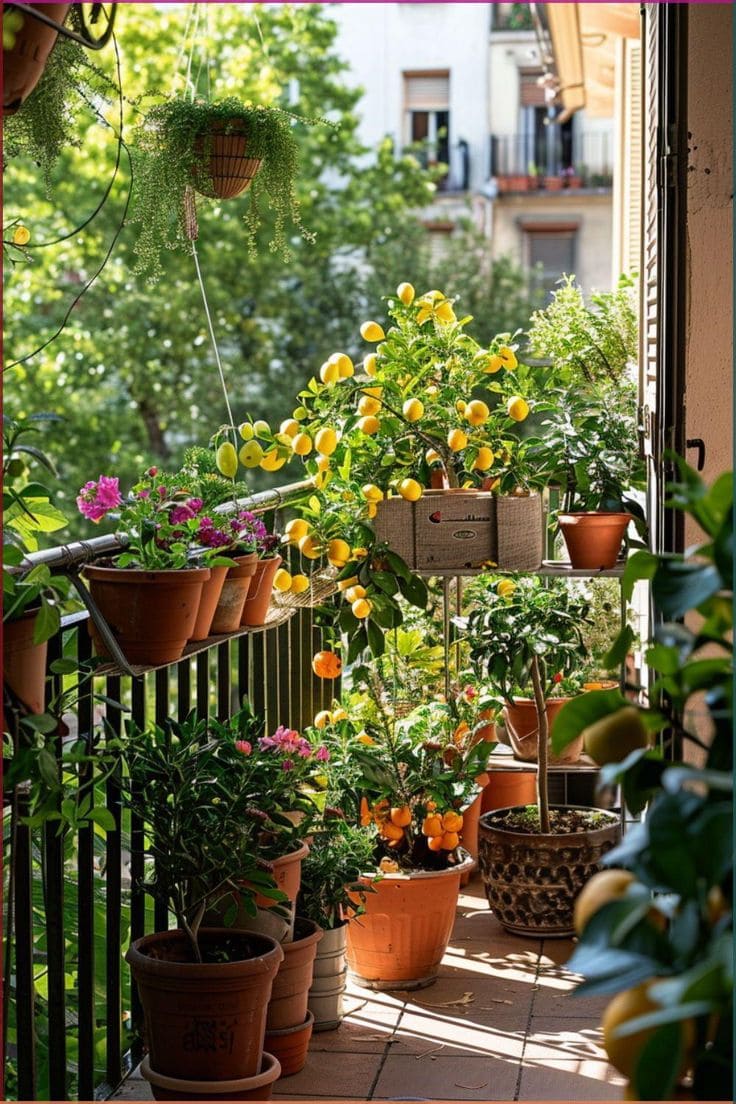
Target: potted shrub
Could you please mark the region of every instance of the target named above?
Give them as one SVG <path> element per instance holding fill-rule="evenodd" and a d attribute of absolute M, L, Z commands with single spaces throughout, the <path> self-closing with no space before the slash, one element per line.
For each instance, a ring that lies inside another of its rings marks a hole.
<path fill-rule="evenodd" d="M 54 418 L 44 414 L 21 420 L 3 418 L 3 670 L 4 682 L 24 707 L 32 713 L 43 713 L 48 639 L 58 631 L 61 623 L 61 609 L 69 588 L 69 580 L 61 576 L 53 576 L 49 568 L 41 564 L 23 571 L 22 565 L 27 553 L 38 550 L 40 535 L 58 531 L 68 523 L 66 517 L 53 503 L 47 489 L 29 477 L 29 464 L 38 464 L 54 475 L 52 462 L 32 441 L 44 422 Z"/>
<path fill-rule="evenodd" d="M 136 939 L 126 954 L 141 997 L 151 1080 L 161 1077 L 176 1081 L 180 1099 L 202 1091 L 201 1082 L 222 1082 L 224 1099 L 232 1099 L 236 1081 L 238 1091 L 249 1090 L 261 1071 L 267 1010 L 273 979 L 283 955 L 280 945 L 268 936 L 224 927 L 206 928 L 201 925 L 206 912 L 221 899 L 228 886 L 253 896 L 254 890 L 244 891 L 242 879 L 273 893 L 273 882 L 256 858 L 256 842 L 264 821 L 255 803 L 251 777 L 242 765 L 248 758 L 232 739 L 219 739 L 208 731 L 208 723 L 191 716 L 181 724 L 170 722 L 165 730 L 155 726 L 143 731 L 129 723 L 125 748 L 129 780 L 125 793 L 126 804 L 143 822 L 152 866 L 144 887 L 175 914 L 179 928 Z M 271 1067 L 274 1081 L 280 1072 L 277 1063 Z M 205 1047 L 203 1032 L 214 1042 Z"/>
<path fill-rule="evenodd" d="M 346 954 L 348 913 L 355 910 L 355 900 L 371 888 L 359 881 L 361 873 L 371 866 L 375 844 L 373 834 L 369 829 L 352 825 L 346 821 L 339 810 L 326 810 L 324 820 L 311 831 L 309 855 L 304 859 L 297 908 L 299 915 L 319 925 L 324 930 L 315 959 L 312 984 L 308 995 L 308 1008 L 314 1017 L 314 1031 L 331 1030 L 339 1026 L 343 1016 L 342 1005 L 347 973 Z"/>
<path fill-rule="evenodd" d="M 581 638 L 581 623 L 587 605 L 569 596 L 566 583 L 560 580 L 547 589 L 538 579 L 506 580 L 475 593 L 476 605 L 460 624 L 467 631 L 473 663 L 478 667 L 478 677 L 487 680 L 507 702 L 504 714 L 508 729 L 522 750 L 524 733 L 515 727 L 515 718 L 509 710 L 515 688 L 531 686 L 533 695 L 531 740 L 536 742 L 537 774 L 537 805 L 505 808 L 485 814 L 480 820 L 479 843 L 480 865 L 489 903 L 503 926 L 515 933 L 537 937 L 571 934 L 573 901 L 589 876 L 597 870 L 600 857 L 617 842 L 620 830 L 618 817 L 595 809 L 549 807 L 547 773 L 549 759 L 550 697 L 556 682 L 560 682 L 585 650 Z"/>
<path fill-rule="evenodd" d="M 161 274 L 160 255 L 164 248 L 181 248 L 191 251 L 191 237 L 197 234 L 185 216 L 186 195 L 193 190 L 207 197 L 225 198 L 237 196 L 248 187 L 251 196 L 245 220 L 246 245 L 253 256 L 266 202 L 274 217 L 272 248 L 290 258 L 286 237 L 287 221 L 307 240 L 314 240 L 302 224 L 295 189 L 298 166 L 298 144 L 292 125 L 295 116 L 279 108 L 246 104 L 233 97 L 214 102 L 180 96 L 152 107 L 136 130 L 133 147 L 136 186 L 131 221 L 138 226 L 137 253 L 139 271 L 147 271 L 151 280 Z"/>
<path fill-rule="evenodd" d="M 323 729 L 332 756 L 328 795 L 355 822 L 374 829 L 376 871 L 364 871 L 360 880 L 376 890 L 362 901 L 365 911 L 349 923 L 347 938 L 348 966 L 360 983 L 375 989 L 413 989 L 433 983 L 452 930 L 461 876 L 472 865 L 472 859 L 460 846 L 464 809 L 476 795 L 487 757 L 487 745 L 471 740 L 464 728 L 460 730 L 447 703 L 436 702 L 420 708 L 399 722 L 385 712 L 379 700 L 374 699 L 376 719 L 359 726 L 347 718 Z"/>
<path fill-rule="evenodd" d="M 728 1099 L 731 1089 L 733 1013 L 733 854 L 733 740 L 732 583 L 733 475 L 726 472 L 709 487 L 680 460 L 680 479 L 669 488 L 670 500 L 704 531 L 705 542 L 686 555 L 653 556 L 643 552 L 632 556 L 625 584 L 629 594 L 637 578 L 651 580 L 653 602 L 662 619 L 645 658 L 654 675 L 639 708 L 616 692 L 593 693 L 567 707 L 558 720 L 553 741 L 559 749 L 582 732 L 588 749 L 602 765 L 601 782 L 621 785 L 626 804 L 633 814 L 647 813 L 605 860 L 606 869 L 591 880 L 577 901 L 575 915 L 578 942 L 569 967 L 584 978 L 580 991 L 612 997 L 603 1015 L 603 1038 L 611 1063 L 628 1078 L 627 1099 Z M 624 653 L 631 635 L 625 629 L 617 646 Z M 657 747 L 648 746 L 650 733 L 660 733 Z M 691 628 L 690 613 L 697 611 L 697 628 Z"/>

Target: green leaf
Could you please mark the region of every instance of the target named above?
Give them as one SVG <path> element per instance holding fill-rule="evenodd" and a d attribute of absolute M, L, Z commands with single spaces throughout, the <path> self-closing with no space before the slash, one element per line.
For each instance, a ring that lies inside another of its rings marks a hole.
<path fill-rule="evenodd" d="M 385 635 L 379 626 L 370 618 L 366 624 L 367 636 L 368 644 L 374 657 L 377 658 L 384 654 L 386 646 Z"/>
<path fill-rule="evenodd" d="M 115 819 L 111 811 L 102 806 L 96 806 L 87 813 L 86 819 L 93 821 L 107 832 L 115 831 L 116 827 Z"/>
<path fill-rule="evenodd" d="M 49 669 L 52 673 L 60 675 L 76 673 L 79 669 L 79 665 L 75 660 L 62 658 L 54 661 L 50 664 Z"/>
<path fill-rule="evenodd" d="M 667 1023 L 647 1039 L 641 1050 L 634 1069 L 633 1080 L 639 1100 L 668 1100 L 672 1098 L 674 1089 L 682 1062 L 682 1030 L 677 1024 Z M 615 1035 L 619 1036 L 620 1032 L 617 1028 Z"/>
<path fill-rule="evenodd" d="M 563 706 L 553 722 L 551 736 L 551 745 L 554 754 L 559 755 L 571 741 L 579 736 L 582 731 L 596 721 L 615 712 L 619 709 L 632 704 L 617 689 L 590 691 L 573 698 Z"/>
<path fill-rule="evenodd" d="M 639 550 L 627 560 L 622 579 L 622 591 L 625 598 L 631 600 L 635 583 L 640 580 L 652 580 L 661 560 L 652 553 L 646 550 Z"/>
<path fill-rule="evenodd" d="M 404 598 L 417 608 L 425 609 L 428 601 L 428 592 L 427 587 L 423 579 L 416 575 L 410 574 L 408 579 L 399 576 L 398 582 L 400 590 Z"/>
<path fill-rule="evenodd" d="M 37 761 L 40 776 L 45 785 L 54 790 L 58 790 L 61 785 L 60 781 L 57 761 L 53 753 L 46 748 L 41 748 L 38 754 Z"/>
<path fill-rule="evenodd" d="M 56 606 L 52 606 L 49 602 L 43 601 L 34 623 L 33 640 L 33 644 L 40 644 L 50 639 L 59 630 L 61 622 L 60 609 Z"/>
<path fill-rule="evenodd" d="M 636 635 L 631 626 L 627 624 L 622 629 L 609 649 L 603 657 L 602 662 L 604 667 L 609 670 L 622 666 L 631 650 L 636 639 Z"/>
<path fill-rule="evenodd" d="M 720 574 L 715 566 L 675 561 L 663 561 L 653 579 L 652 592 L 655 603 L 665 618 L 678 618 L 698 606 L 721 589 L 722 585 Z"/>

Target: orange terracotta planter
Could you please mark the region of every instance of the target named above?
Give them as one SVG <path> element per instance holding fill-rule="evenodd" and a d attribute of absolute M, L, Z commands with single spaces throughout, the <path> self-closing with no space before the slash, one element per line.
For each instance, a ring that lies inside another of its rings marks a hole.
<path fill-rule="evenodd" d="M 281 1078 L 291 1076 L 299 1072 L 305 1065 L 310 1041 L 314 1024 L 314 1015 L 309 1011 L 301 1024 L 278 1030 L 267 1029 L 264 1044 L 280 1063 L 281 1067 Z"/>
<path fill-rule="evenodd" d="M 629 522 L 633 520 L 632 515 L 622 512 L 573 512 L 558 514 L 558 523 L 566 544 L 572 567 L 577 569 L 592 570 L 602 570 L 614 567 L 620 551 L 623 538 Z"/>
<path fill-rule="evenodd" d="M 315 958 L 318 944 L 323 935 L 323 930 L 314 922 L 297 917 L 293 940 L 282 944 L 284 956 L 274 979 L 268 1010 L 266 1026 L 267 1032 L 302 1026 L 307 1015 L 308 993 L 312 983 Z"/>
<path fill-rule="evenodd" d="M 536 762 L 538 747 L 538 728 L 536 706 L 533 699 L 516 698 L 513 705 L 507 704 L 503 709 L 504 721 L 515 757 L 523 761 Z M 559 757 L 549 753 L 549 764 L 556 765 L 578 762 L 583 751 L 583 740 L 581 735 L 570 743 Z M 555 717 L 570 698 L 549 698 L 547 702 L 547 714 L 550 734 Z"/>
<path fill-rule="evenodd" d="M 155 1100 L 200 1101 L 214 1101 L 221 1100 L 225 1104 L 231 1101 L 252 1100 L 267 1100 L 271 1098 L 273 1084 L 281 1075 L 281 1065 L 275 1056 L 263 1051 L 260 1072 L 251 1077 L 228 1081 L 190 1080 L 168 1077 L 158 1073 L 151 1068 L 148 1056 L 144 1056 L 141 1065 L 141 1074 L 151 1085 Z"/>
<path fill-rule="evenodd" d="M 45 712 L 45 686 L 47 651 L 47 642 L 40 644 L 33 644 L 33 634 L 38 610 L 28 610 L 16 620 L 3 623 L 3 678 L 8 687 L 31 713 L 38 714 Z"/>
<path fill-rule="evenodd" d="M 461 875 L 472 866 L 473 859 L 468 854 L 463 862 L 446 870 L 413 872 L 409 874 L 389 874 L 373 884 L 368 876 L 360 880 L 376 889 L 365 897 L 365 913 L 350 920 L 347 935 L 347 958 L 349 970 L 359 983 L 373 989 L 419 989 L 431 984 L 436 978 L 439 966 L 448 944 L 454 922 Z"/>
<path fill-rule="evenodd" d="M 484 789 L 482 796 L 481 814 L 500 808 L 536 804 L 537 799 L 536 788 L 536 770 L 515 770 L 491 769 L 489 782 Z"/>
<path fill-rule="evenodd" d="M 215 612 L 229 568 L 224 566 L 210 568 L 210 577 L 203 586 L 196 622 L 190 639 L 195 642 L 206 639 L 210 634 Z"/>
<path fill-rule="evenodd" d="M 473 868 L 465 871 L 461 877 L 461 886 L 467 885 L 477 865 L 478 853 L 478 833 L 481 810 L 482 790 L 463 812 L 463 825 L 460 835 L 460 840 L 463 847 L 471 856 L 474 861 Z"/>
<path fill-rule="evenodd" d="M 215 611 L 211 627 L 211 635 L 239 631 L 243 608 L 256 568 L 258 560 L 257 554 L 253 552 L 246 555 L 231 557 L 236 560 L 237 566 L 228 568 L 227 573 Z"/>
<path fill-rule="evenodd" d="M 257 560 L 256 569 L 244 605 L 241 618 L 241 625 L 255 627 L 265 623 L 272 596 L 274 578 L 283 558 L 279 556 Z"/>
<path fill-rule="evenodd" d="M 42 76 L 49 56 L 57 41 L 58 31 L 30 15 L 23 13 L 23 25 L 16 34 L 14 44 L 10 49 L 3 48 L 3 114 L 13 115 L 34 89 Z M 63 24 L 71 6 L 67 4 L 43 4 L 44 14 L 59 24 Z"/>

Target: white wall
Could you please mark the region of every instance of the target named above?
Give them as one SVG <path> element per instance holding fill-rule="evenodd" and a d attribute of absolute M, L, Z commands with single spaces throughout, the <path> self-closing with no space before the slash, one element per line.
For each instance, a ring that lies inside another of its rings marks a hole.
<path fill-rule="evenodd" d="M 345 3 L 329 5 L 329 14 L 339 25 L 336 50 L 352 67 L 345 79 L 351 84 L 362 86 L 366 93 L 358 105 L 360 120 L 360 136 L 366 145 L 374 146 L 389 133 L 401 148 L 406 142 L 402 72 L 421 70 L 448 70 L 450 74 L 450 147 L 454 147 L 461 138 L 470 146 L 470 189 L 480 188 L 487 176 L 490 127 L 488 117 L 488 67 L 489 5 L 468 3 Z"/>

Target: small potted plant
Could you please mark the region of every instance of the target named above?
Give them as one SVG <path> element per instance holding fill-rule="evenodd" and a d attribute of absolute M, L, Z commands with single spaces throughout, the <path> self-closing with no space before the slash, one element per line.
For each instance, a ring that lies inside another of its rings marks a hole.
<path fill-rule="evenodd" d="M 136 130 L 133 148 L 136 186 L 131 220 L 138 228 L 137 252 L 140 271 L 147 271 L 152 280 L 161 274 L 160 255 L 165 248 L 191 249 L 193 203 L 186 198 L 195 190 L 206 197 L 231 198 L 249 188 L 250 203 L 245 217 L 246 245 L 253 256 L 263 217 L 262 206 L 266 203 L 275 216 L 271 246 L 287 259 L 291 256 L 286 239 L 286 227 L 289 220 L 306 241 L 314 238 L 302 225 L 295 185 L 298 163 L 298 142 L 292 126 L 295 117 L 280 108 L 243 103 L 232 97 L 214 102 L 181 96 L 152 107 Z M 187 202 L 191 205 L 189 219 L 186 215 Z"/>
<path fill-rule="evenodd" d="M 481 817 L 479 833 L 480 864 L 489 903 L 506 929 L 529 936 L 570 934 L 574 899 L 590 875 L 596 871 L 601 856 L 616 844 L 620 831 L 618 816 L 597 810 L 549 805 L 548 790 L 549 737 L 552 690 L 585 652 L 580 630 L 587 604 L 568 595 L 566 581 L 557 581 L 548 588 L 538 578 L 521 578 L 479 588 L 474 596 L 477 603 L 460 625 L 467 633 L 472 658 L 480 679 L 487 680 L 507 702 L 504 711 L 505 723 L 523 755 L 527 756 L 523 726 L 510 709 L 515 688 L 531 687 L 533 696 L 526 708 L 531 717 L 531 731 L 525 739 L 536 745 L 537 771 L 537 805 L 496 810 Z"/>
<path fill-rule="evenodd" d="M 253 898 L 256 887 L 273 893 L 273 881 L 257 858 L 257 839 L 265 820 L 258 808 L 249 771 L 242 769 L 248 758 L 232 739 L 221 739 L 208 731 L 208 722 L 191 716 L 184 722 L 141 730 L 129 723 L 125 748 L 127 771 L 126 804 L 143 822 L 152 866 L 144 887 L 177 916 L 178 929 L 145 936 L 133 942 L 126 956 L 135 977 L 144 1010 L 144 1027 L 148 1050 L 144 1075 L 164 1091 L 177 1091 L 179 1100 L 207 1092 L 232 1100 L 235 1093 L 259 1087 L 252 1081 L 265 1073 L 273 1082 L 279 1075 L 279 1064 L 264 1056 L 263 1047 L 268 1002 L 276 970 L 284 955 L 279 944 L 269 936 L 225 927 L 202 927 L 204 917 L 230 887 Z M 201 1031 L 210 1031 L 211 1047 L 201 1044 Z M 246 891 L 241 883 L 245 877 L 253 888 Z"/>

